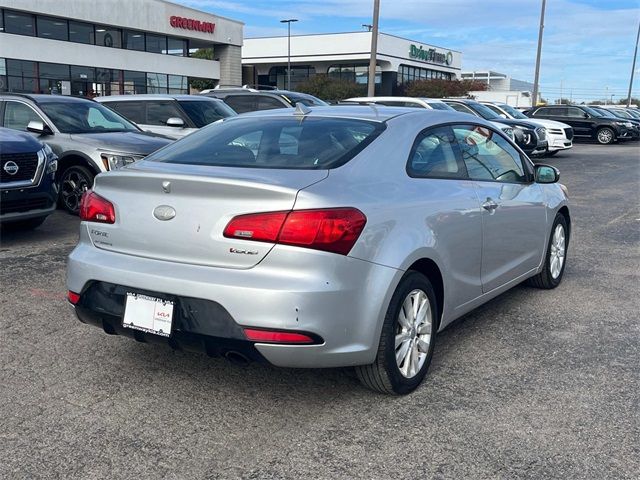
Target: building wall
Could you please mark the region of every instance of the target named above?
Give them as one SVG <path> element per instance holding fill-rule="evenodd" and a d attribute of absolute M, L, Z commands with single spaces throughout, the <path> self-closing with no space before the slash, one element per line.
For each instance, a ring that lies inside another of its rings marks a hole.
<path fill-rule="evenodd" d="M 215 57 L 219 60 L 218 64 L 220 65 L 219 74 L 219 83 L 222 85 L 240 85 L 242 81 L 241 50 L 241 47 L 233 45 L 216 46 L 215 53 Z"/>

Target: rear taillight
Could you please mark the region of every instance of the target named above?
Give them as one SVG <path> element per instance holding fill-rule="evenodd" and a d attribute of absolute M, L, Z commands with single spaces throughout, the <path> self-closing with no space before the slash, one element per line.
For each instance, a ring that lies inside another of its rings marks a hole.
<path fill-rule="evenodd" d="M 70 291 L 68 291 L 67 297 L 70 303 L 74 305 L 76 305 L 80 300 L 80 294 Z"/>
<path fill-rule="evenodd" d="M 79 215 L 82 220 L 95 222 L 112 224 L 115 223 L 115 210 L 113 204 L 96 193 L 88 189 L 83 195 L 80 204 L 80 208 Z"/>
<path fill-rule="evenodd" d="M 364 214 L 355 208 L 334 208 L 330 209 L 299 210 L 287 212 L 269 212 L 237 216 L 230 221 L 224 231 L 224 237 L 283 244 L 308 248 L 347 255 L 359 237 L 366 223 L 366 218 Z"/>
<path fill-rule="evenodd" d="M 315 344 L 322 343 L 322 340 L 314 336 L 304 333 L 288 331 L 244 328 L 244 332 L 248 340 L 261 343 L 297 344 Z"/>

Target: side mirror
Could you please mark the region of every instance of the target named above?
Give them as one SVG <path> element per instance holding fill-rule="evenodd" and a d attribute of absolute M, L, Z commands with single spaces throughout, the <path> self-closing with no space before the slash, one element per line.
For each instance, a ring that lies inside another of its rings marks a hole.
<path fill-rule="evenodd" d="M 589 114 L 588 113 L 584 113 L 583 116 L 585 119 L 588 118 L 589 118 Z"/>
<path fill-rule="evenodd" d="M 508 118 L 506 114 L 502 113 L 500 114 L 499 115 L 499 116 L 505 119 L 506 119 Z"/>
<path fill-rule="evenodd" d="M 168 119 L 167 118 L 166 125 L 170 127 L 183 128 L 185 124 L 184 125 L 184 121 L 181 118 L 177 117 L 172 117 Z"/>
<path fill-rule="evenodd" d="M 560 173 L 558 169 L 552 166 L 539 164 L 535 166 L 535 179 L 537 183 L 546 184 L 550 184 L 558 182 L 560 177 Z"/>
<path fill-rule="evenodd" d="M 28 123 L 27 127 L 27 131 L 38 134 L 43 135 L 48 135 L 53 134 L 49 127 L 45 125 L 42 121 L 38 120 L 33 120 Z"/>

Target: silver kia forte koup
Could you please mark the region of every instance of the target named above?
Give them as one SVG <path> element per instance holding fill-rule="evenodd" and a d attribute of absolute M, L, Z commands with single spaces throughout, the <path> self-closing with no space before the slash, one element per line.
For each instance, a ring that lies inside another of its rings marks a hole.
<path fill-rule="evenodd" d="M 361 381 L 374 391 L 405 395 L 421 384 L 430 363 L 437 333 L 457 318 L 521 282 L 547 289 L 557 287 L 563 276 L 571 224 L 565 189 L 554 167 L 533 164 L 502 132 L 486 121 L 455 112 L 370 106 L 304 107 L 237 116 L 209 126 L 125 168 L 96 176 L 94 189 L 85 193 L 81 207 L 80 242 L 68 258 L 68 297 L 81 321 L 102 327 L 106 333 L 126 335 L 145 342 L 161 341 L 175 348 L 197 350 L 238 361 L 258 360 L 284 367 L 354 367 Z"/>

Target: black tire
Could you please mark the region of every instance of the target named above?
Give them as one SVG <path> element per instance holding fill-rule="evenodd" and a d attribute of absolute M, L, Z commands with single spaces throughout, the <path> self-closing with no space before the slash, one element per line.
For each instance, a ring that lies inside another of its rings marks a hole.
<path fill-rule="evenodd" d="M 408 271 L 400 282 L 393 295 L 386 313 L 382 329 L 381 336 L 375 361 L 369 365 L 359 366 L 355 368 L 356 373 L 362 384 L 368 388 L 377 392 L 394 395 L 408 394 L 417 388 L 423 380 L 431 362 L 439 320 L 439 310 L 433 288 L 428 278 L 420 273 L 413 271 Z M 432 322 L 430 341 L 422 367 L 410 378 L 405 377 L 401 372 L 396 359 L 396 350 L 395 341 L 398 325 L 398 318 L 404 301 L 414 290 L 420 290 L 425 293 L 430 305 Z"/>
<path fill-rule="evenodd" d="M 543 270 L 535 276 L 528 279 L 527 283 L 531 286 L 542 289 L 551 289 L 555 288 L 561 283 L 566 265 L 566 257 L 568 250 L 570 234 L 566 218 L 563 214 L 558 213 L 555 218 L 549 238 Z M 562 225 L 564 230 L 565 240 L 564 259 L 559 274 L 554 277 L 551 266 L 552 258 L 552 244 L 556 230 L 558 225 Z"/>
<path fill-rule="evenodd" d="M 78 165 L 74 165 L 66 169 L 60 174 L 59 181 L 60 190 L 58 202 L 59 206 L 68 212 L 77 215 L 79 212 L 79 206 L 81 197 L 85 190 L 92 188 L 95 175 L 86 167 Z"/>
<path fill-rule="evenodd" d="M 596 140 L 599 144 L 604 145 L 612 144 L 616 139 L 615 133 L 612 128 L 606 127 L 602 127 L 597 130 L 596 135 Z"/>
<path fill-rule="evenodd" d="M 2 225 L 3 228 L 9 230 L 30 230 L 34 229 L 38 227 L 46 220 L 47 216 L 40 217 L 24 220 L 17 221 L 8 223 Z"/>

